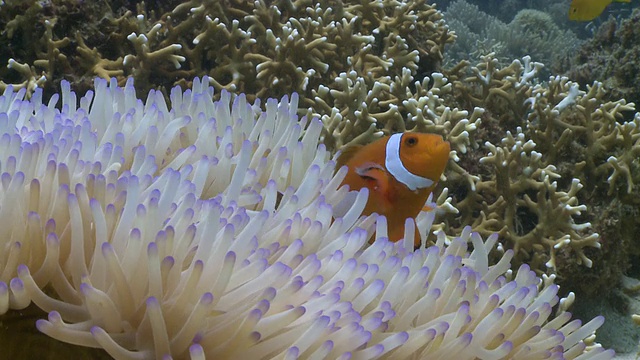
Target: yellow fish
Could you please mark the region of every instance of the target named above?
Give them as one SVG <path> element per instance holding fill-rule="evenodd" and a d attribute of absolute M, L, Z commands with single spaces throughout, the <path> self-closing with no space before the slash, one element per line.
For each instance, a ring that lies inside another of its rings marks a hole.
<path fill-rule="evenodd" d="M 614 2 L 629 3 L 631 0 L 572 0 L 569 11 L 569 20 L 576 21 L 588 21 L 592 20 L 600 15 L 608 5 Z"/>
<path fill-rule="evenodd" d="M 391 241 L 397 241 L 403 238 L 405 220 L 410 217 L 415 218 L 423 208 L 427 199 L 435 187 L 448 162 L 450 150 L 450 145 L 440 135 L 419 133 L 399 133 L 383 137 L 365 146 L 352 146 L 345 148 L 337 160 L 336 169 L 346 165 L 349 171 L 341 184 L 349 186 L 350 190 L 357 190 L 367 187 L 369 191 L 369 198 L 362 215 L 369 215 L 375 212 L 386 217 L 388 228 L 388 236 Z M 415 244 L 420 245 L 420 239 L 416 228 Z"/>

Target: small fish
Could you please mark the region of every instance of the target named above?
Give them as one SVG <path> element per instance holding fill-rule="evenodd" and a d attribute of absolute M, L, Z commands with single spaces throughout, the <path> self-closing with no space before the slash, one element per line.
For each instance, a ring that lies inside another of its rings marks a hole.
<path fill-rule="evenodd" d="M 399 133 L 383 137 L 365 146 L 358 145 L 346 147 L 337 159 L 336 170 L 346 165 L 349 171 L 341 184 L 349 186 L 350 190 L 357 190 L 367 187 L 369 191 L 369 198 L 363 214 L 368 216 L 374 212 L 387 217 L 388 235 L 391 241 L 397 241 L 403 238 L 405 220 L 410 217 L 416 217 L 423 208 L 427 199 L 435 187 L 448 162 L 450 150 L 450 145 L 440 135 L 419 133 Z M 416 230 L 416 244 L 420 245 L 420 239 Z"/>
<path fill-rule="evenodd" d="M 608 5 L 614 2 L 629 3 L 631 0 L 572 0 L 569 11 L 569 20 L 576 21 L 588 21 L 592 20 L 600 15 Z"/>

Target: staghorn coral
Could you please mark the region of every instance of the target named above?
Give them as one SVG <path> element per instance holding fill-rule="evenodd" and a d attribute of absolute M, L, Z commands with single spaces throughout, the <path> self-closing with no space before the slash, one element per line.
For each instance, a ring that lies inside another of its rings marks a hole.
<path fill-rule="evenodd" d="M 13 59 L 9 59 L 8 63 L 7 68 L 14 69 L 22 75 L 25 80 L 23 82 L 16 84 L 8 84 L 1 80 L 0 81 L 0 90 L 4 91 L 8 88 L 14 89 L 15 87 L 16 90 L 24 88 L 27 92 L 27 96 L 31 95 L 35 89 L 43 85 L 46 81 L 46 75 L 38 75 L 34 67 L 24 64 L 18 62 Z"/>
<path fill-rule="evenodd" d="M 47 88 L 59 86 L 60 79 L 64 77 L 74 79 L 80 78 L 82 68 L 77 66 L 74 39 L 79 32 L 86 38 L 98 43 L 105 38 L 96 30 L 96 25 L 102 18 L 111 16 L 111 10 L 106 2 L 57 0 L 53 1 L 33 1 L 7 1 L 0 4 L 0 28 L 5 30 L 0 33 L 0 41 L 3 51 L 0 55 L 0 63 L 7 63 L 10 59 L 32 67 L 42 80 L 37 86 Z M 7 84 L 17 85 L 30 80 L 30 76 L 20 71 L 16 72 L 10 68 L 0 68 L 0 77 L 3 81 L 0 85 L 2 91 Z M 32 88 L 27 95 L 32 93 Z"/>
<path fill-rule="evenodd" d="M 493 204 L 500 190 L 485 186 L 479 194 L 475 185 L 485 182 L 491 184 L 496 173 L 490 161 L 478 162 L 488 152 L 480 146 L 488 141 L 498 148 L 507 128 L 514 133 L 519 125 L 530 139 L 536 139 L 536 148 L 543 156 L 542 166 L 555 165 L 561 177 L 540 187 L 555 199 L 562 199 L 579 208 L 586 204 L 588 209 L 562 218 L 566 222 L 550 221 L 553 229 L 570 229 L 576 224 L 592 222 L 594 229 L 570 235 L 574 241 L 597 233 L 605 235 L 603 253 L 617 243 L 617 233 L 602 227 L 589 196 L 592 182 L 568 170 L 571 162 L 564 158 L 552 157 L 546 143 L 531 133 L 528 123 L 535 99 L 542 105 L 549 96 L 550 110 L 569 95 L 564 87 L 556 94 L 546 92 L 547 84 L 538 88 L 540 95 L 532 96 L 541 64 L 526 58 L 504 67 L 490 55 L 474 68 L 463 62 L 448 70 L 438 68 L 444 47 L 455 38 L 434 6 L 412 1 L 357 3 L 311 2 L 236 2 L 194 1 L 176 5 L 151 3 L 124 11 L 117 9 L 101 12 L 106 16 L 94 26 L 95 37 L 76 31 L 63 20 L 54 23 L 51 40 L 72 39 L 72 44 L 60 49 L 78 75 L 69 76 L 75 89 L 87 87 L 94 75 L 102 77 L 117 76 L 120 86 L 125 84 L 127 75 L 135 76 L 138 95 L 145 94 L 150 87 L 159 88 L 166 94 L 171 84 L 191 85 L 190 77 L 209 73 L 214 88 L 245 92 L 250 102 L 259 97 L 281 95 L 296 90 L 300 93 L 299 113 L 320 117 L 324 124 L 321 138 L 330 152 L 350 143 L 364 143 L 384 132 L 409 130 L 438 132 L 451 141 L 454 149 L 446 186 L 436 200 L 445 213 L 435 227 L 455 236 L 478 218 L 482 203 Z M 539 272 L 558 272 L 564 281 L 572 276 L 565 271 L 584 256 L 594 261 L 594 272 L 602 266 L 601 254 L 574 244 L 557 250 L 550 248 L 549 238 L 529 236 L 530 243 L 519 247 L 515 261 L 516 265 L 530 257 L 537 259 L 532 268 Z M 597 179 L 610 176 L 614 193 L 621 194 L 638 161 L 619 152 L 634 140 L 632 125 L 627 125 L 612 148 L 614 157 L 601 165 Z M 517 212 L 507 220 L 498 213 L 485 215 L 505 222 L 495 230 L 512 228 L 501 240 L 505 248 L 515 247 L 520 225 L 527 223 L 530 212 Z M 167 48 L 151 72 L 142 57 L 161 49 Z M 38 57 L 44 54 L 44 28 L 33 32 L 38 39 Z M 58 77 L 44 83 L 46 95 L 55 87 Z M 535 201 L 537 197 L 524 190 L 513 198 L 523 202 L 526 194 Z M 575 177 L 588 188 L 580 191 L 571 187 Z M 2 79 L 19 84 L 11 68 Z M 614 284 L 615 270 L 610 277 L 603 276 L 600 282 Z M 28 78 L 36 79 L 41 69 L 34 66 Z M 180 69 L 175 69 L 176 56 L 185 56 Z M 543 267 L 555 255 L 555 270 Z M 583 277 L 587 272 L 581 266 L 572 273 Z M 16 57 L 28 65 L 37 61 Z M 139 34 L 152 34 L 145 41 Z M 77 53 L 67 53 L 78 44 Z M 128 67 L 123 67 L 125 57 L 129 58 Z M 429 240 L 435 242 L 436 237 L 430 234 Z M 533 249 L 526 255 L 523 248 Z M 567 114 L 575 109 L 569 105 Z M 36 16 L 50 15 L 36 12 Z"/>
<path fill-rule="evenodd" d="M 444 102 L 468 111 L 481 106 L 483 112 L 475 129 L 469 129 L 469 137 L 485 144 L 482 148 L 459 156 L 457 166 L 464 170 L 447 173 L 446 192 L 441 193 L 437 202 L 445 207 L 435 227 L 453 235 L 469 224 L 477 231 L 500 231 L 505 248 L 517 248 L 514 263 L 526 262 L 539 272 L 558 274 L 562 285 L 583 294 L 594 294 L 617 285 L 623 273 L 637 255 L 634 229 L 638 229 L 637 218 L 627 209 L 637 207 L 638 141 L 637 119 L 633 116 L 634 106 L 623 99 L 611 100 L 610 92 L 600 83 L 596 82 L 584 91 L 566 77 L 554 76 L 545 81 L 539 80 L 538 72 L 543 65 L 526 57 L 503 67 L 491 53 L 475 66 L 462 62 L 445 74 L 453 88 Z M 514 141 L 503 144 L 506 129 L 513 139 L 521 137 L 522 150 L 529 141 L 530 150 L 519 153 L 513 149 Z M 529 210 L 538 201 L 558 217 L 547 217 L 537 209 Z M 497 150 L 502 153 L 506 162 L 485 159 L 489 151 L 494 158 Z M 525 236 L 536 229 L 556 235 L 546 238 L 542 235 Z M 528 239 L 517 246 L 522 236 Z M 530 250 L 521 252 L 523 244 Z M 550 176 L 546 182 L 542 172 Z M 551 207 L 551 199 L 559 201 Z M 483 222 L 482 217 L 493 220 Z"/>
<path fill-rule="evenodd" d="M 162 28 L 162 24 L 156 24 L 145 33 L 138 34 L 133 32 L 126 37 L 131 42 L 135 50 L 135 55 L 129 54 L 124 57 L 122 63 L 125 68 L 127 68 L 134 79 L 149 79 L 151 75 L 156 73 L 162 70 L 161 64 L 167 62 L 172 63 L 176 70 L 181 68 L 181 63 L 185 61 L 185 56 L 175 54 L 183 47 L 179 44 L 170 44 L 153 51 L 150 50 L 150 43 L 157 41 L 157 37 Z M 163 76 L 177 77 L 178 74 L 169 72 Z"/>
<path fill-rule="evenodd" d="M 545 65 L 534 61 L 528 56 L 523 57 L 522 61 L 515 59 L 507 66 L 501 66 L 494 53 L 490 53 L 482 58 L 476 65 L 470 67 L 468 62 L 463 62 L 458 66 L 450 71 L 448 75 L 452 80 L 453 88 L 458 101 L 465 107 L 477 107 L 482 106 L 485 110 L 489 110 L 503 129 L 509 129 L 513 130 L 522 125 L 522 120 L 526 115 L 528 110 L 524 102 L 530 98 L 531 88 L 536 82 L 538 73 Z M 487 140 L 497 141 L 498 139 L 491 138 Z"/>
<path fill-rule="evenodd" d="M 610 185 L 608 193 L 614 193 L 619 186 L 618 183 L 626 183 L 626 200 L 634 200 L 633 194 L 638 192 L 637 187 L 640 183 L 640 121 L 639 116 L 637 112 L 632 122 L 626 122 L 622 124 L 617 123 L 613 134 L 614 140 L 614 146 L 617 147 L 617 156 L 611 154 L 607 159 L 608 166 L 604 164 L 600 165 L 601 168 L 607 168 L 612 169 L 611 174 L 607 179 Z"/>
<path fill-rule="evenodd" d="M 567 192 L 558 190 L 557 179 L 561 178 L 554 165 L 545 165 L 542 154 L 536 151 L 536 143 L 526 138 L 521 128 L 515 134 L 507 133 L 499 147 L 487 142 L 486 146 L 489 150 L 488 156 L 481 158 L 479 162 L 492 166 L 496 176 L 476 184 L 476 192 L 484 198 L 495 199 L 493 203 L 482 202 L 480 217 L 470 220 L 473 228 L 483 234 L 488 233 L 499 232 L 506 243 L 513 247 L 515 253 L 525 258 L 533 257 L 525 261 L 534 268 L 542 268 L 542 261 L 547 268 L 556 268 L 556 251 L 568 246 L 577 254 L 577 263 L 583 263 L 588 267 L 592 267 L 592 261 L 584 254 L 583 247 L 591 247 L 600 248 L 597 233 L 584 232 L 591 227 L 590 223 L 575 223 L 574 219 L 587 209 L 586 205 L 579 204 L 576 194 L 583 186 L 578 179 L 573 179 Z"/>
<path fill-rule="evenodd" d="M 396 77 L 404 77 L 405 70 L 421 79 L 439 67 L 442 60 L 445 44 L 453 42 L 453 38 L 442 20 L 442 15 L 434 6 L 422 1 L 409 0 L 361 2 L 301 1 L 280 3 L 232 1 L 227 2 L 193 0 L 178 4 L 168 12 L 169 5 L 139 3 L 134 9 L 104 8 L 82 4 L 74 5 L 95 20 L 90 38 L 80 29 L 65 24 L 70 11 L 58 11 L 58 5 L 52 9 L 53 17 L 36 7 L 33 16 L 43 17 L 53 25 L 46 31 L 30 31 L 30 36 L 49 44 L 57 44 L 56 52 L 35 51 L 31 56 L 15 56 L 16 60 L 28 64 L 37 62 L 46 65 L 45 79 L 57 78 L 53 72 L 64 71 L 67 78 L 76 79 L 71 87 L 84 89 L 87 76 L 116 76 L 122 86 L 127 76 L 133 76 L 140 92 L 145 94 L 151 87 L 168 89 L 175 84 L 188 85 L 187 79 L 208 74 L 217 90 L 241 91 L 251 98 L 278 97 L 296 90 L 301 96 L 300 111 L 331 117 L 331 109 L 349 100 L 339 98 L 344 87 L 340 79 L 345 74 L 354 73 L 369 84 L 381 83 L 383 87 L 391 86 Z M 372 117 L 383 127 L 389 118 L 402 119 L 391 107 L 396 100 L 388 91 L 376 92 L 384 106 L 378 109 L 377 103 L 370 103 Z M 359 118 L 349 113 L 350 121 L 355 124 L 354 132 L 345 132 L 337 145 L 341 146 L 359 135 L 362 126 L 369 128 L 371 118 Z M 56 56 L 63 56 L 66 61 L 64 68 L 54 68 Z M 318 92 L 322 92 L 329 109 L 316 101 Z M 338 92 L 319 90 L 323 86 Z M 5 5 L 13 10 L 18 4 Z"/>
<path fill-rule="evenodd" d="M 50 315 L 36 324 L 41 331 L 65 342 L 103 348 L 116 359 L 165 357 L 201 359 L 208 357 L 337 357 L 342 356 L 405 358 L 538 358 L 544 354 L 569 358 L 611 358 L 614 353 L 595 344 L 592 334 L 603 322 L 600 316 L 583 325 L 566 311 L 573 298 L 559 299 L 552 276 L 541 279 L 524 264 L 514 275 L 509 264 L 513 251 L 506 251 L 494 266 L 489 263 L 488 254 L 498 239 L 494 234 L 485 240 L 468 228 L 454 238 L 438 232 L 436 246 L 411 251 L 413 239 L 393 244 L 385 240 L 385 218 L 359 216 L 366 201 L 366 190 L 357 194 L 344 216 L 332 219 L 333 207 L 345 199 L 346 188 L 338 188 L 345 171 L 335 173 L 327 151 L 318 141 L 322 126 L 318 120 L 296 119 L 298 96 L 267 101 L 265 112 L 242 97 L 223 93 L 216 103 L 207 79 L 194 79 L 192 90 L 173 89 L 169 106 L 159 92 L 151 91 L 145 101 L 136 99 L 131 81 L 124 88 L 97 78 L 96 89 L 78 100 L 67 84 L 46 106 L 38 89 L 29 101 L 24 101 L 25 89 L 15 93 L 9 89 L 0 97 L 3 167 L 2 212 L 14 227 L 2 238 L 11 255 L 2 259 L 1 310 L 22 308 L 32 301 Z M 416 219 L 423 232 L 428 231 L 434 213 L 423 213 Z M 377 239 L 370 247 L 365 244 L 375 230 Z M 553 306 L 559 305 L 559 312 L 552 316 Z"/>
<path fill-rule="evenodd" d="M 467 225 L 484 234 L 500 232 L 505 246 L 516 250 L 516 262 L 525 261 L 540 272 L 555 271 L 558 264 L 556 252 L 566 245 L 578 255 L 571 260 L 591 266 L 592 262 L 583 250 L 584 247 L 599 247 L 598 234 L 589 229 L 591 224 L 585 220 L 584 212 L 588 209 L 577 195 L 587 178 L 578 172 L 567 172 L 565 167 L 559 168 L 556 152 L 563 151 L 562 142 L 569 139 L 565 133 L 560 141 L 557 129 L 545 126 L 556 123 L 557 114 L 575 114 L 572 107 L 577 100 L 592 105 L 584 112 L 599 117 L 603 109 L 610 109 L 610 116 L 616 117 L 615 112 L 624 108 L 612 103 L 582 99 L 565 79 L 551 78 L 548 84 L 537 83 L 536 76 L 543 65 L 526 57 L 502 68 L 492 54 L 484 57 L 478 65 L 470 67 L 464 63 L 450 74 L 453 93 L 465 108 L 483 106 L 478 123 L 474 128 L 467 129 L 473 139 L 484 139 L 487 153 L 476 158 L 473 164 L 463 157 L 457 165 L 467 173 L 458 171 L 461 176 L 452 177 L 447 186 L 453 198 L 451 204 L 460 211 L 444 217 L 446 223 L 442 228 L 449 227 L 458 230 Z M 503 137 L 504 128 L 511 130 Z"/>
<path fill-rule="evenodd" d="M 623 99 L 612 101 L 606 101 L 606 91 L 602 83 L 597 82 L 587 88 L 587 92 L 579 90 L 578 84 L 570 81 L 565 77 L 550 78 L 549 87 L 534 86 L 529 103 L 532 111 L 529 115 L 529 127 L 536 142 L 545 144 L 544 150 L 549 163 L 558 163 L 569 158 L 576 164 L 572 174 L 584 181 L 609 183 L 608 194 L 613 194 L 622 182 L 627 193 L 632 193 L 634 186 L 634 180 L 630 170 L 633 165 L 634 156 L 639 150 L 633 148 L 640 146 L 636 120 L 621 122 L 625 112 L 635 111 L 635 105 Z M 617 181 L 621 174 L 625 178 Z"/>
<path fill-rule="evenodd" d="M 586 283 L 577 280 L 574 289 L 593 294 L 599 287 L 608 288 L 618 283 L 622 275 L 637 255 L 636 246 L 637 216 L 627 210 L 638 206 L 638 152 L 640 147 L 636 116 L 629 116 L 634 110 L 634 104 L 621 99 L 613 101 L 606 100 L 611 96 L 602 83 L 596 82 L 582 91 L 577 84 L 561 76 L 549 79 L 549 86 L 544 88 L 537 86 L 533 91 L 534 97 L 528 102 L 533 110 L 529 115 L 530 136 L 544 146 L 541 150 L 550 163 L 554 163 L 563 178 L 578 178 L 585 187 L 578 195 L 579 202 L 587 206 L 587 212 L 580 217 L 590 222 L 594 231 L 600 234 L 603 252 L 591 252 L 590 256 L 598 265 L 592 271 L 573 273 L 578 270 L 570 265 L 564 273 L 569 277 L 592 278 L 589 286 L 579 285 Z"/>

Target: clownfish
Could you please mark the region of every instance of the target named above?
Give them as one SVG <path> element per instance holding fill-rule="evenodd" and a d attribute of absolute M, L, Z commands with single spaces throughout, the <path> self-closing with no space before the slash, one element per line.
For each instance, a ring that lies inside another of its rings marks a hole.
<path fill-rule="evenodd" d="M 607 6 L 613 2 L 629 3 L 631 0 L 572 0 L 569 11 L 569 19 L 573 21 L 588 21 L 592 20 L 600 15 L 604 10 Z"/>
<path fill-rule="evenodd" d="M 403 239 L 405 220 L 410 217 L 415 218 L 423 208 L 429 196 L 435 187 L 448 162 L 451 145 L 439 135 L 407 132 L 383 137 L 365 146 L 359 145 L 349 146 L 343 150 L 336 160 L 336 170 L 346 165 L 349 169 L 341 185 L 348 185 L 350 190 L 359 190 L 365 187 L 369 189 L 369 197 L 362 215 L 375 213 L 386 216 L 389 239 L 394 242 Z M 420 245 L 420 238 L 416 228 L 415 244 Z"/>

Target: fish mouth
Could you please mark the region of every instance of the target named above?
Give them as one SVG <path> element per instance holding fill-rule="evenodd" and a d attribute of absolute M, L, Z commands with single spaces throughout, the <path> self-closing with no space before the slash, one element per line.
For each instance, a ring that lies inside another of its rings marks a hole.
<path fill-rule="evenodd" d="M 434 139 L 432 146 L 429 152 L 429 155 L 436 157 L 447 155 L 447 159 L 450 151 L 450 144 L 449 142 L 444 140 L 441 136 L 436 139 Z"/>
<path fill-rule="evenodd" d="M 405 170 L 415 176 L 421 177 L 425 180 L 429 180 L 432 184 L 438 182 L 449 160 L 450 154 L 450 144 L 439 134 L 426 133 L 421 135 L 422 140 L 420 147 L 417 151 L 409 151 L 401 154 L 401 161 Z M 395 173 L 391 171 L 392 176 L 397 177 Z"/>
<path fill-rule="evenodd" d="M 437 137 L 439 138 L 434 140 L 427 154 L 425 154 L 427 158 L 426 163 L 427 161 L 430 165 L 428 169 L 426 169 L 428 174 L 426 177 L 435 182 L 438 182 L 448 163 L 451 149 L 449 142 L 444 140 L 442 137 Z"/>
<path fill-rule="evenodd" d="M 450 146 L 449 142 L 445 140 L 440 136 L 439 138 L 434 141 L 434 146 L 444 146 L 448 147 Z"/>

